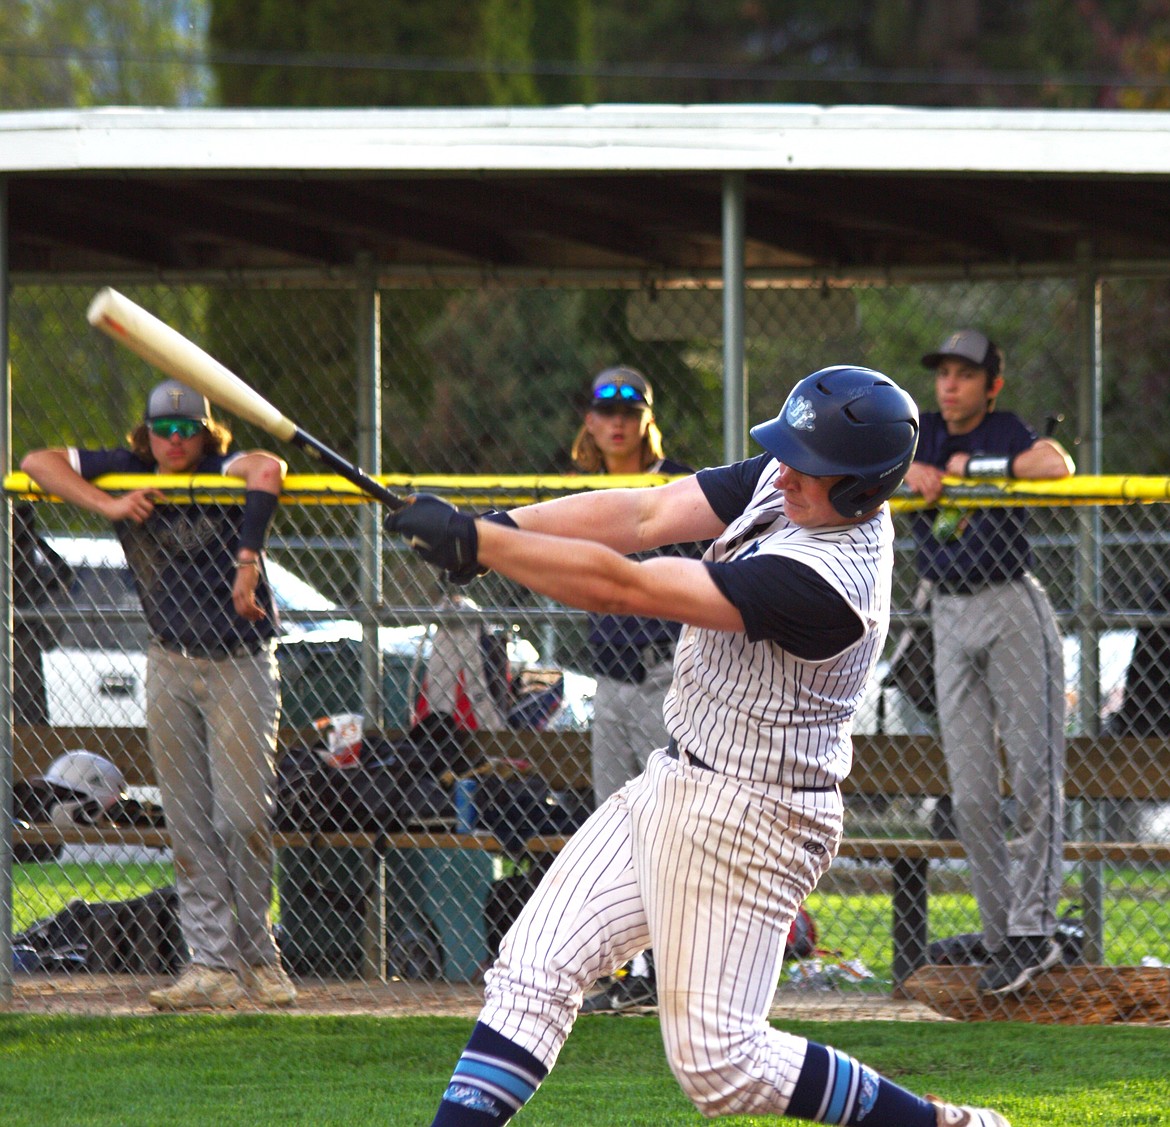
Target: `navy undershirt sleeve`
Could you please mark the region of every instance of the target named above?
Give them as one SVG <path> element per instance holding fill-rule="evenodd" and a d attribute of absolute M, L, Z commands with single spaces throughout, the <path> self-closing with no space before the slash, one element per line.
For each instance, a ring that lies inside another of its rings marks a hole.
<path fill-rule="evenodd" d="M 727 525 L 745 512 L 753 496 L 758 482 L 765 468 L 772 460 L 771 456 L 765 454 L 734 464 L 700 470 L 696 476 L 697 480 L 714 512 Z"/>
<path fill-rule="evenodd" d="M 809 661 L 826 660 L 846 650 L 863 636 L 864 625 L 859 615 L 827 581 L 807 565 L 781 556 L 767 555 L 723 563 L 706 563 L 706 567 L 722 593 L 741 613 L 750 642 L 773 641 L 798 658 Z"/>

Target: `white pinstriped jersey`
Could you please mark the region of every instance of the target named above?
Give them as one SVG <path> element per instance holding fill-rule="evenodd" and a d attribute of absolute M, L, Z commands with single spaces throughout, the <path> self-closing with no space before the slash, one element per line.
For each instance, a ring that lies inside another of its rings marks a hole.
<path fill-rule="evenodd" d="M 772 641 L 749 642 L 747 635 L 686 626 L 676 650 L 673 685 L 663 708 L 667 729 L 681 747 L 719 774 L 795 787 L 829 787 L 845 778 L 852 764 L 851 724 L 888 632 L 893 560 L 893 529 L 887 505 L 864 523 L 806 530 L 784 517 L 782 496 L 774 484 L 780 467 L 773 460 L 761 474 L 748 507 L 711 546 L 703 559 L 726 563 L 764 553 L 785 556 L 814 570 L 857 612 L 865 628 L 861 639 L 844 651 L 824 661 L 801 661 Z"/>

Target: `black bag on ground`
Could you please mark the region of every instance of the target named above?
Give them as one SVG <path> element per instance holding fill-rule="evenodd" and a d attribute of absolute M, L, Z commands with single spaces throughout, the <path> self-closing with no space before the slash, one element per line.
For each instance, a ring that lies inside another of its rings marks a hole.
<path fill-rule="evenodd" d="M 278 770 L 274 823 L 276 830 L 332 832 L 395 832 L 429 819 L 448 817 L 451 811 L 451 797 L 435 779 L 428 777 L 414 778 L 405 773 L 396 761 L 370 761 L 364 749 L 362 764 L 349 770 L 328 766 L 315 749 L 292 748 L 282 757 Z"/>
<path fill-rule="evenodd" d="M 32 971 L 150 974 L 174 974 L 186 961 L 186 951 L 178 916 L 178 897 L 172 885 L 126 901 L 90 903 L 79 899 L 70 902 L 60 912 L 13 936 L 14 965 L 17 970 Z"/>

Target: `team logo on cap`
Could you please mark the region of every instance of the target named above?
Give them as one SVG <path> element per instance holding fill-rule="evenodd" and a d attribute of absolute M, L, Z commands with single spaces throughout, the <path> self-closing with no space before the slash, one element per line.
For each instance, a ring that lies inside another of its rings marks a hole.
<path fill-rule="evenodd" d="M 797 396 L 789 402 L 786 409 L 785 416 L 787 422 L 793 429 L 810 431 L 815 429 L 816 413 L 812 403 L 806 398 L 802 396 Z"/>

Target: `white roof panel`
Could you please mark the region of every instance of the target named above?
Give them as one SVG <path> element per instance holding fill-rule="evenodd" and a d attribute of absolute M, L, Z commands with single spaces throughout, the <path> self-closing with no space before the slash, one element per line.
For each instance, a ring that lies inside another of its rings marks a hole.
<path fill-rule="evenodd" d="M 920 171 L 936 173 L 1170 174 L 1170 113 L 1126 111 L 941 110 L 876 107 L 607 105 L 590 107 L 472 109 L 208 110 L 118 108 L 0 113 L 0 172 L 133 171 L 214 172 L 458 172 L 849 171 Z"/>

